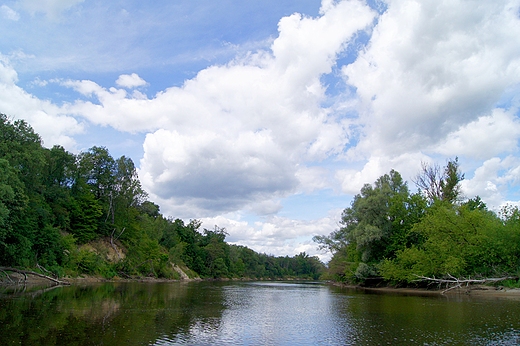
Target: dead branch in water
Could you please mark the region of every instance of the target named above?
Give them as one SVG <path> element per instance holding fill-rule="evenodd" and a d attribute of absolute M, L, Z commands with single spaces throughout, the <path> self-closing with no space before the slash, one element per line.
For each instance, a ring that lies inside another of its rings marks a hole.
<path fill-rule="evenodd" d="M 471 284 L 482 284 L 498 282 L 507 280 L 511 279 L 516 280 L 519 278 L 514 276 L 509 276 L 497 278 L 470 279 L 461 278 L 457 278 L 452 275 L 448 273 L 447 278 L 441 279 L 433 277 L 430 277 L 415 275 L 419 278 L 415 281 L 425 281 L 429 282 L 438 283 L 440 288 L 444 283 L 446 288 L 442 293 L 443 294 L 451 290 L 457 288 L 461 288 L 464 284 L 467 288 Z"/>
<path fill-rule="evenodd" d="M 27 281 L 27 275 L 32 275 L 46 279 L 55 283 L 59 285 L 70 285 L 70 283 L 69 282 L 60 280 L 49 276 L 32 271 L 23 270 L 10 267 L 0 267 L 0 271 L 7 272 L 11 272 L 18 273 L 24 275 L 24 281 Z"/>

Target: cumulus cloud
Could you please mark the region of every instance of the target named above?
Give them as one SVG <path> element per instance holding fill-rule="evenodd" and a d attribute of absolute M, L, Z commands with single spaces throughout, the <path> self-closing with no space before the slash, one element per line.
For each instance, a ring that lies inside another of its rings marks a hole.
<path fill-rule="evenodd" d="M 353 63 L 342 67 L 342 72 L 346 82 L 355 89 L 358 100 L 358 123 L 362 131 L 358 145 L 351 147 L 346 157 L 365 166 L 356 170 L 348 169 L 338 172 L 337 177 L 341 182 L 345 192 L 352 192 L 359 188 L 362 182 L 372 182 L 377 177 L 400 165 L 394 161 L 408 162 L 409 167 L 416 167 L 418 162 L 446 156 L 465 156 L 469 159 L 489 160 L 500 153 L 516 152 L 519 135 L 519 121 L 511 90 L 517 90 L 520 83 L 520 47 L 517 38 L 520 34 L 519 4 L 515 1 L 483 1 L 477 6 L 472 2 L 397 0 L 390 0 L 386 11 L 378 18 L 367 46 Z M 480 192 L 489 191 L 492 187 L 480 185 Z"/>
<path fill-rule="evenodd" d="M 125 74 L 119 76 L 119 77 L 116 81 L 116 85 L 129 89 L 130 89 L 146 85 L 147 84 L 145 80 L 140 77 L 135 73 L 129 74 L 131 75 Z"/>
<path fill-rule="evenodd" d="M 405 181 L 411 182 L 420 170 L 422 162 L 431 163 L 434 161 L 428 156 L 420 151 L 413 151 L 403 153 L 397 156 L 372 155 L 366 161 L 361 163 L 361 167 L 352 166 L 345 169 L 337 169 L 335 177 L 340 183 L 343 192 L 350 194 L 357 194 L 365 184 L 372 184 L 381 176 L 388 173 L 393 169 L 399 172 Z M 410 186 L 412 190 L 414 186 Z"/>
<path fill-rule="evenodd" d="M 520 120 L 513 114 L 502 109 L 494 109 L 491 115 L 483 116 L 467 124 L 460 126 L 459 129 L 448 134 L 445 140 L 440 142 L 432 151 L 451 157 L 462 155 L 472 158 L 483 159 L 489 158 L 502 153 L 513 152 L 517 151 L 520 137 Z"/>
<path fill-rule="evenodd" d="M 186 81 L 182 87 L 169 88 L 151 98 L 136 97 L 123 89 L 105 88 L 91 81 L 68 81 L 64 84 L 93 99 L 69 104 L 68 113 L 82 116 L 96 124 L 107 125 L 123 131 L 147 131 L 140 171 L 143 185 L 152 195 L 165 202 L 173 215 L 190 205 L 192 211 L 214 214 L 249 207 L 253 210 L 276 210 L 254 207 L 275 196 L 281 197 L 295 189 L 303 176 L 301 166 L 307 160 L 319 160 L 342 151 L 349 139 L 342 124 L 329 116 L 329 110 L 320 106 L 325 97 L 325 89 L 320 80 L 321 76 L 332 71 L 336 58 L 358 31 L 364 29 L 373 22 L 374 13 L 359 1 L 346 1 L 328 6 L 320 17 L 312 18 L 296 14 L 281 19 L 279 23 L 279 37 L 274 40 L 270 51 L 257 51 L 236 59 L 226 65 L 209 67 L 199 72 L 195 78 Z M 145 82 L 136 75 L 123 75 L 116 84 L 122 87 L 133 87 Z"/>
<path fill-rule="evenodd" d="M 344 75 L 348 83 L 355 87 L 360 100 L 362 121 L 366 127 L 366 134 L 360 146 L 366 152 L 392 155 L 419 148 L 426 148 L 444 138 L 451 132 L 485 114 L 498 102 L 505 89 L 517 85 L 520 80 L 520 45 L 512 44 L 520 34 L 518 3 L 511 1 L 493 1 L 479 2 L 479 7 L 469 2 L 393 0 L 388 2 L 388 9 L 379 19 L 366 50 L 362 51 L 354 63 L 343 68 Z"/>
<path fill-rule="evenodd" d="M 462 188 L 463 192 L 466 196 L 471 197 L 478 195 L 487 203 L 489 208 L 497 208 L 504 204 L 507 199 L 507 193 L 510 188 L 520 184 L 520 158 L 512 156 L 508 156 L 502 159 L 498 157 L 494 157 L 484 161 L 482 165 L 475 170 L 473 177 L 462 182 Z"/>
<path fill-rule="evenodd" d="M 258 252 L 281 256 L 287 255 L 292 256 L 304 252 L 313 256 L 315 255 L 326 261 L 330 259 L 330 253 L 326 253 L 317 249 L 316 244 L 312 242 L 311 238 L 315 235 L 320 234 L 328 234 L 339 227 L 338 222 L 341 214 L 341 210 L 331 210 L 327 216 L 319 219 L 307 221 L 299 220 L 293 220 L 277 216 L 272 216 L 267 218 L 261 222 L 250 223 L 243 221 L 222 216 L 201 219 L 204 228 L 212 229 L 214 225 L 225 228 L 229 235 L 227 238 L 228 242 L 244 245 Z"/>
<path fill-rule="evenodd" d="M 187 136 L 174 131 L 160 130 L 147 136 L 144 145 L 144 156 L 141 162 L 140 174 L 144 186 L 153 187 L 150 191 L 165 201 L 172 196 L 183 203 L 192 202 L 200 208 L 210 210 L 216 207 L 219 212 L 236 210 L 251 201 L 282 191 L 289 190 L 297 184 L 292 174 L 292 166 L 281 149 L 276 144 L 268 131 L 250 132 L 241 133 L 237 138 L 227 138 L 213 132 L 202 131 L 197 135 Z"/>

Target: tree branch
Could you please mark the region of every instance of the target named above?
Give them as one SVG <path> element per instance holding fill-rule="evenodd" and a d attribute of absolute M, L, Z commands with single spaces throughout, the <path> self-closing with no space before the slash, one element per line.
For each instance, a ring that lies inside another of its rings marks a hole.
<path fill-rule="evenodd" d="M 509 276 L 497 278 L 470 279 L 465 279 L 457 278 L 452 275 L 448 273 L 447 275 L 448 279 L 439 279 L 434 277 L 430 277 L 414 275 L 419 278 L 415 281 L 426 281 L 438 283 L 439 285 L 446 284 L 447 289 L 442 292 L 442 294 L 446 293 L 446 292 L 456 288 L 460 288 L 464 284 L 468 286 L 471 284 L 482 284 L 496 282 L 504 281 L 509 279 L 516 280 L 519 278 L 514 276 Z"/>
<path fill-rule="evenodd" d="M 60 285 L 70 285 L 70 283 L 66 281 L 62 281 L 49 276 L 32 271 L 22 270 L 10 267 L 0 267 L 0 271 L 9 272 L 13 272 L 21 274 L 23 274 L 25 278 L 25 282 L 27 279 L 27 275 L 32 275 L 40 277 L 48 280 Z"/>

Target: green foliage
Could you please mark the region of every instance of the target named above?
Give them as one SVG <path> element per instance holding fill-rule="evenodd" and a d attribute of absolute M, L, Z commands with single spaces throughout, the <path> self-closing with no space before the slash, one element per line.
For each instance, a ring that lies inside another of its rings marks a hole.
<path fill-rule="evenodd" d="M 409 233 L 414 224 L 423 217 L 427 205 L 426 200 L 417 194 L 410 195 L 406 184 L 399 173 L 393 170 L 388 174 L 383 175 L 372 185 L 366 184 L 361 190 L 360 194 L 355 196 L 351 206 L 343 211 L 341 223 L 342 227 L 327 237 L 315 237 L 314 240 L 329 248 L 346 262 L 343 266 L 338 264 L 338 259 L 333 257 L 334 261 L 334 276 L 345 276 L 341 280 L 348 279 L 356 281 L 372 276 L 378 275 L 378 263 L 387 258 L 393 258 L 400 251 L 413 242 L 417 241 L 416 236 Z M 340 275 L 340 268 L 344 270 Z"/>
<path fill-rule="evenodd" d="M 506 206 L 498 216 L 489 210 L 478 196 L 460 204 L 460 183 L 465 177 L 459 172 L 458 159 L 449 162 L 442 172 L 438 166 L 424 166 L 419 180 L 420 194 L 409 194 L 405 184 L 395 170 L 381 177 L 372 185 L 365 185 L 359 194 L 355 196 L 350 208 L 345 209 L 342 216 L 342 227 L 328 236 L 318 236 L 313 239 L 323 248 L 327 248 L 333 252 L 326 277 L 340 281 L 362 282 L 371 277 L 381 277 L 390 282 L 399 283 L 412 283 L 420 277 L 444 277 L 451 275 L 458 277 L 489 277 L 507 275 L 518 275 L 520 264 L 520 214 L 517 207 Z"/>
<path fill-rule="evenodd" d="M 504 226 L 500 219 L 492 213 L 481 209 L 471 209 L 466 206 L 457 207 L 444 203 L 436 203 L 429 211 L 426 217 L 419 223 L 415 225 L 412 231 L 421 235 L 424 239 L 423 243 L 402 250 L 394 260 L 387 260 L 382 264 L 381 271 L 386 279 L 394 281 L 411 281 L 417 279 L 416 275 L 432 277 L 442 277 L 447 275 L 462 276 L 486 276 L 501 275 L 514 269 L 515 261 L 511 262 L 512 258 L 516 257 L 514 247 L 509 246 L 512 234 L 505 231 Z"/>
<path fill-rule="evenodd" d="M 71 217 L 70 230 L 78 240 L 79 243 L 84 243 L 98 238 L 98 228 L 101 216 L 103 215 L 103 210 L 99 200 L 95 198 L 94 194 L 87 190 L 84 190 L 76 196 L 71 205 Z"/>
<path fill-rule="evenodd" d="M 201 221 L 193 220 L 186 224 L 182 220 L 165 218 L 159 211 L 159 206 L 145 199 L 147 194 L 142 190 L 133 161 L 124 156 L 114 160 L 107 148 L 95 146 L 77 155 L 68 152 L 62 147 L 44 148 L 40 138 L 26 122 L 19 120 L 13 122 L 0 113 L 0 265 L 34 267 L 41 265 L 61 275 L 99 275 L 109 279 L 115 276 L 140 276 L 180 278 L 172 264 L 179 265 L 193 277 L 218 278 L 268 278 L 295 277 L 318 278 L 323 271 L 323 264 L 316 258 L 301 254 L 293 258 L 268 256 L 243 247 L 226 244 L 226 230 L 216 227 L 212 230 L 201 230 Z M 125 256 L 108 254 L 116 245 L 124 249 Z"/>

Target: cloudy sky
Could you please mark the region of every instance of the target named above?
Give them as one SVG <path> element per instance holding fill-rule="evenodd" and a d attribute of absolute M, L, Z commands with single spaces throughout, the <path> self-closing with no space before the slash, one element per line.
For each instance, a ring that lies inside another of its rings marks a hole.
<path fill-rule="evenodd" d="M 15 119 L 26 119 L 42 137 L 47 148 L 59 143 L 74 154 L 95 146 L 106 146 L 115 158 L 125 154 L 135 161 L 143 187 L 165 215 L 185 219 L 202 219 L 205 228 L 225 227 L 230 234 L 227 240 L 273 255 L 292 255 L 302 251 L 325 258 L 311 241 L 312 235 L 329 233 L 338 227 L 340 214 L 363 185 L 395 168 L 409 181 L 420 169 L 421 161 L 442 164 L 458 155 L 466 179 L 462 186 L 467 197 L 479 195 L 491 208 L 520 201 L 520 0 L 376 0 L 366 1 L 303 0 L 223 1 L 159 0 L 152 2 L 129 0 L 0 0 L 0 111 Z"/>

